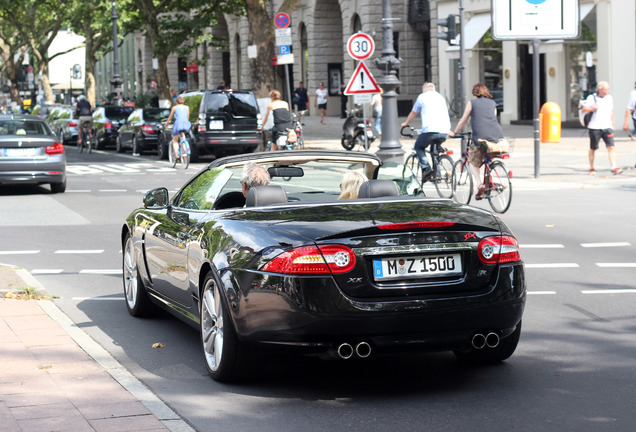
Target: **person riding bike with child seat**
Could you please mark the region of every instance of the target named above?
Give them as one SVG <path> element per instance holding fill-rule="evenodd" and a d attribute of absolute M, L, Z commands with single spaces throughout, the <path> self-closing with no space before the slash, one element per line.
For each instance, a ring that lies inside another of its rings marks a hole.
<path fill-rule="evenodd" d="M 281 93 L 276 90 L 273 90 L 268 93 L 272 101 L 268 104 L 266 113 L 261 124 L 266 125 L 270 112 L 273 114 L 273 120 L 274 124 L 271 131 L 272 135 L 272 141 L 271 150 L 273 151 L 278 150 L 277 140 L 283 134 L 287 134 L 289 129 L 293 129 L 293 126 L 291 114 L 288 103 L 285 101 L 281 100 Z M 262 129 L 261 125 L 258 130 Z"/>
<path fill-rule="evenodd" d="M 422 92 L 418 97 L 414 105 L 405 122 L 400 125 L 403 127 L 407 126 L 419 113 L 421 117 L 421 131 L 416 140 L 414 147 L 416 154 L 423 172 L 423 180 L 426 181 L 432 174 L 432 170 L 426 156 L 426 148 L 435 140 L 445 140 L 450 130 L 450 119 L 446 102 L 443 96 L 436 91 L 434 83 L 426 82 L 422 87 Z"/>
<path fill-rule="evenodd" d="M 184 99 L 181 95 L 176 98 L 176 105 L 173 106 L 169 115 L 164 125 L 166 128 L 174 116 L 175 121 L 172 130 L 173 146 L 175 155 L 179 155 L 179 140 L 181 132 L 185 134 L 191 129 L 191 123 L 189 120 L 189 106 L 184 104 Z"/>
<path fill-rule="evenodd" d="M 74 113 L 74 118 L 78 118 L 78 146 L 82 145 L 82 133 L 84 126 L 88 130 L 92 130 L 94 126 L 93 125 L 92 109 L 91 105 L 88 101 L 84 95 L 79 95 L 78 100 Z"/>
<path fill-rule="evenodd" d="M 468 101 L 466 105 L 465 110 L 455 129 L 448 134 L 453 138 L 466 124 L 469 116 L 471 117 L 472 141 L 469 151 L 469 164 L 472 175 L 476 182 L 480 180 L 480 168 L 486 156 L 486 152 L 480 142 L 480 140 L 484 140 L 496 143 L 502 140 L 504 137 L 503 131 L 497 119 L 496 104 L 486 85 L 482 83 L 478 83 L 473 86 L 472 93 L 475 97 L 472 101 Z M 480 184 L 477 192 L 476 199 L 482 199 L 485 188 L 485 184 Z"/>

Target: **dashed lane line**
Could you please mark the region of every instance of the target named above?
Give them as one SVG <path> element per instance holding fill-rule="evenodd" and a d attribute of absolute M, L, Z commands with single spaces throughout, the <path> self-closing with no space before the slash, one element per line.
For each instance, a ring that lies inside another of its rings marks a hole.
<path fill-rule="evenodd" d="M 585 248 L 593 248 L 612 247 L 628 247 L 632 245 L 628 242 L 606 242 L 604 243 L 581 243 L 581 246 Z"/>
<path fill-rule="evenodd" d="M 85 270 L 81 270 L 77 273 L 82 274 L 101 274 L 106 275 L 110 274 L 115 275 L 119 275 L 123 274 L 123 270 L 121 269 L 83 269 Z"/>
<path fill-rule="evenodd" d="M 623 294 L 627 293 L 631 294 L 636 293 L 636 289 L 610 289 L 606 290 L 585 290 L 581 291 L 581 293 L 586 294 Z"/>
<path fill-rule="evenodd" d="M 0 251 L 0 255 L 19 255 L 36 254 L 40 253 L 40 250 L 14 250 L 12 251 Z"/>
<path fill-rule="evenodd" d="M 64 270 L 62 269 L 34 269 L 29 273 L 34 274 L 40 275 L 55 274 L 60 274 L 64 272 Z"/>
<path fill-rule="evenodd" d="M 595 264 L 599 267 L 606 268 L 636 268 L 636 262 L 632 262 L 632 263 L 627 262 L 625 263 L 597 263 Z"/>
<path fill-rule="evenodd" d="M 58 250 L 53 253 L 57 254 L 100 254 L 104 252 L 104 250 Z"/>

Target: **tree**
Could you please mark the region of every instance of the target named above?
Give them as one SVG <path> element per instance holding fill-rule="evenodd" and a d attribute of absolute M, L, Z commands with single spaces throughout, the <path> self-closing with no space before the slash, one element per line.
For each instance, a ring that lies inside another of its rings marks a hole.
<path fill-rule="evenodd" d="M 69 16 L 69 20 L 72 30 L 85 38 L 85 93 L 88 100 L 95 107 L 95 66 L 99 60 L 103 58 L 106 53 L 112 50 L 112 23 L 111 14 L 112 0 L 100 0 L 88 1 L 76 0 L 73 4 Z"/>
<path fill-rule="evenodd" d="M 206 41 L 214 41 L 214 36 L 205 30 L 216 25 L 221 14 L 236 14 L 240 15 L 244 13 L 243 2 L 238 0 L 121 0 L 125 15 L 122 20 L 122 24 L 125 31 L 133 31 L 141 28 L 150 40 L 154 57 L 158 59 L 157 84 L 159 99 L 170 100 L 171 96 L 167 65 L 168 56 L 174 52 L 185 57 L 195 50 L 197 46 Z"/>
<path fill-rule="evenodd" d="M 18 84 L 19 80 L 20 70 L 26 54 L 27 46 L 25 40 L 24 42 L 4 18 L 2 13 L 0 16 L 0 55 L 3 61 L 3 68 L 11 82 L 10 89 L 10 96 L 11 100 L 19 104 L 23 103 L 22 102 L 19 92 Z"/>
<path fill-rule="evenodd" d="M 2 18 L 8 22 L 20 36 L 37 62 L 37 69 L 42 78 L 42 83 L 45 100 L 54 100 L 48 74 L 48 67 L 50 60 L 58 56 L 71 51 L 78 47 L 73 47 L 65 51 L 49 56 L 48 51 L 59 30 L 66 21 L 69 3 L 64 1 L 38 0 L 22 0 L 18 2 L 11 0 L 0 0 L 0 8 L 3 12 Z"/>
<path fill-rule="evenodd" d="M 257 97 L 262 98 L 267 96 L 275 82 L 274 70 L 271 66 L 271 59 L 274 54 L 275 37 L 274 32 L 273 17 L 270 17 L 266 7 L 269 0 L 245 0 L 249 30 L 248 45 L 255 45 L 257 48 L 257 57 L 249 59 L 252 85 L 252 89 Z M 300 0 L 284 0 L 277 13 L 284 12 L 290 14 L 296 7 Z"/>

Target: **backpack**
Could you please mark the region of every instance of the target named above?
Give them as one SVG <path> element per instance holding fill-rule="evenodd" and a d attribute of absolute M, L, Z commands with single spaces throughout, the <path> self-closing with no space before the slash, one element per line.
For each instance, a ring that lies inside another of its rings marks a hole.
<path fill-rule="evenodd" d="M 584 113 L 582 110 L 585 100 L 580 100 L 578 113 L 579 119 L 580 124 L 584 127 L 587 127 L 595 111 Z M 595 93 L 593 94 L 594 98 L 594 99 L 596 103 L 596 95 Z"/>

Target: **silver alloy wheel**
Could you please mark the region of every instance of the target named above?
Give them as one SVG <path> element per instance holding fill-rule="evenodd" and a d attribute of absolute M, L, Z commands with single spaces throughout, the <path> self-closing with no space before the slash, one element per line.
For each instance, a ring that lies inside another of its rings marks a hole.
<path fill-rule="evenodd" d="M 224 336 L 223 325 L 223 312 L 220 298 L 218 298 L 218 292 L 213 281 L 209 278 L 204 289 L 201 308 L 201 332 L 202 344 L 205 357 L 209 370 L 213 371 L 217 371 L 220 366 L 222 361 Z"/>
<path fill-rule="evenodd" d="M 123 262 L 124 284 L 125 297 L 129 308 L 131 310 L 135 308 L 137 302 L 138 290 L 138 270 L 136 261 L 134 257 L 134 249 L 132 243 L 132 238 L 128 237 L 126 241 Z"/>

